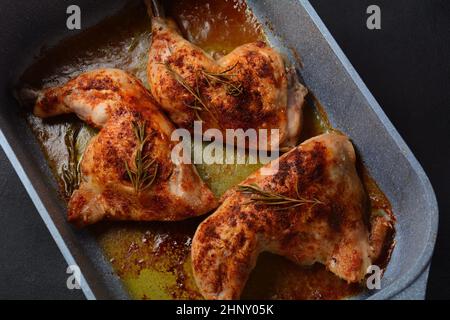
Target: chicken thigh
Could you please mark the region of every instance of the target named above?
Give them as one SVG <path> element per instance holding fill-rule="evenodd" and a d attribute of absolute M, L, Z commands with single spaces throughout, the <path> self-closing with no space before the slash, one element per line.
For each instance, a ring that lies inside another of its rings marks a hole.
<path fill-rule="evenodd" d="M 355 168 L 355 153 L 352 145 L 345 135 L 331 133 L 311 138 L 265 167 L 278 169 L 268 176 L 259 170 L 244 181 L 236 188 L 224 195 L 224 201 L 214 214 L 200 224 L 193 239 L 192 250 L 192 258 L 194 274 L 197 284 L 206 299 L 238 299 L 261 252 L 268 251 L 285 257 L 300 265 L 324 264 L 332 273 L 349 282 L 359 282 L 364 278 L 367 268 L 371 264 L 368 228 L 366 224 L 367 198 Z"/>
<path fill-rule="evenodd" d="M 217 60 L 183 38 L 172 20 L 159 17 L 152 17 L 152 38 L 147 73 L 152 94 L 173 121 L 178 126 L 192 130 L 194 121 L 199 120 L 203 121 L 203 134 L 208 135 L 207 129 L 219 129 L 225 137 L 226 129 L 255 129 L 258 135 L 260 129 L 267 129 L 267 137 L 260 134 L 258 137 L 261 141 L 257 144 L 251 141 L 245 147 L 273 150 L 282 147 L 292 147 L 296 145 L 300 133 L 303 103 L 308 90 L 298 82 L 295 71 L 286 69 L 282 56 L 275 50 L 263 42 L 258 42 L 242 45 L 227 55 Z"/>
<path fill-rule="evenodd" d="M 170 155 L 173 145 L 170 138 L 174 128 L 170 121 L 158 110 L 153 99 L 149 93 L 137 79 L 120 70 L 114 69 L 100 69 L 83 74 L 61 86 L 45 90 L 39 97 L 34 109 L 34 115 L 45 118 L 67 113 L 74 113 L 91 125 L 100 129 L 100 133 L 91 140 L 82 158 L 81 165 L 81 184 L 71 197 L 68 207 L 68 219 L 79 225 L 91 224 L 103 219 L 114 220 L 179 220 L 207 213 L 217 206 L 217 201 L 207 186 L 200 178 L 192 165 L 173 162 Z"/>

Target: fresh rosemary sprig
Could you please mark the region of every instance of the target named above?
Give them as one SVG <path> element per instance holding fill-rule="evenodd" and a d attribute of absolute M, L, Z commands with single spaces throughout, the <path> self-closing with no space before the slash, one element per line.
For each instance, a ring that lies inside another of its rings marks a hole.
<path fill-rule="evenodd" d="M 209 84 L 217 82 L 222 83 L 225 87 L 227 94 L 236 97 L 242 94 L 243 90 L 243 87 L 241 83 L 233 80 L 232 77 L 236 77 L 236 74 L 229 74 L 228 72 L 232 71 L 236 67 L 237 63 L 229 68 L 225 70 L 218 73 L 214 73 L 203 69 L 201 72 Z"/>
<path fill-rule="evenodd" d="M 135 152 L 134 161 L 134 168 L 132 168 L 128 165 L 127 161 L 124 161 L 126 171 L 128 176 L 135 191 L 138 193 L 147 189 L 153 184 L 156 178 L 158 171 L 158 164 L 148 154 L 144 156 L 144 149 L 148 141 L 148 136 L 146 133 L 146 121 L 132 121 L 133 129 L 135 136 L 137 140 L 137 148 Z M 150 174 L 149 175 L 149 170 L 153 167 Z"/>
<path fill-rule="evenodd" d="M 217 120 L 215 116 L 204 101 L 202 97 L 201 93 L 199 89 L 199 80 L 197 77 L 195 83 L 195 87 L 191 87 L 181 75 L 174 70 L 166 63 L 164 63 L 165 68 L 178 83 L 194 97 L 194 104 L 190 105 L 186 104 L 186 106 L 194 110 L 197 118 L 201 120 L 200 116 L 199 111 L 205 110 L 211 115 L 213 119 L 217 122 Z"/>
<path fill-rule="evenodd" d="M 78 161 L 78 155 L 76 146 L 77 138 L 81 128 L 79 125 L 73 125 L 68 128 L 64 138 L 68 153 L 68 159 L 67 163 L 63 165 L 62 170 L 62 178 L 64 185 L 64 192 L 66 197 L 69 198 L 76 189 L 78 188 L 81 181 L 81 174 L 80 169 L 81 157 Z"/>
<path fill-rule="evenodd" d="M 241 83 L 232 80 L 232 77 L 236 76 L 236 74 L 229 74 L 236 66 L 237 64 L 219 73 L 214 73 L 203 69 L 198 73 L 196 75 L 195 86 L 190 86 L 183 77 L 174 70 L 166 63 L 163 63 L 166 69 L 178 83 L 190 93 L 194 98 L 194 105 L 185 105 L 194 110 L 197 118 L 201 120 L 199 111 L 206 110 L 219 126 L 219 123 L 215 115 L 204 100 L 199 88 L 199 82 L 203 79 L 205 79 L 209 86 L 217 82 L 222 83 L 225 87 L 227 94 L 236 97 L 243 93 L 243 87 Z"/>
<path fill-rule="evenodd" d="M 250 200 L 245 204 L 251 203 L 262 204 L 270 206 L 276 206 L 275 210 L 285 210 L 293 208 L 300 206 L 309 204 L 313 206 L 324 203 L 316 199 L 307 199 L 300 196 L 298 191 L 297 184 L 295 188 L 297 196 L 297 198 L 293 198 L 289 197 L 270 191 L 266 191 L 262 189 L 255 184 L 249 185 L 242 185 L 238 186 L 239 191 L 243 193 L 251 195 Z"/>

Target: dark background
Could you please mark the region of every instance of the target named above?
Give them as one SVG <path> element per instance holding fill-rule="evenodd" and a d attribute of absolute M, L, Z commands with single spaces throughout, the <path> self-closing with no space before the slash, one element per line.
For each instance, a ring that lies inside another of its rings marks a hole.
<path fill-rule="evenodd" d="M 440 222 L 438 239 L 432 263 L 427 292 L 427 299 L 450 299 L 450 199 L 447 184 L 450 179 L 450 144 L 448 140 L 450 136 L 450 0 L 338 0 L 310 0 L 313 5 L 349 59 L 416 156 L 429 176 L 436 193 L 440 209 Z M 41 299 L 84 299 L 80 290 L 69 291 L 66 286 L 66 264 L 55 244 L 4 154 L 0 148 L 0 298 Z M 382 14 L 382 30 L 371 31 L 366 28 L 366 8 L 372 4 L 380 5 Z"/>

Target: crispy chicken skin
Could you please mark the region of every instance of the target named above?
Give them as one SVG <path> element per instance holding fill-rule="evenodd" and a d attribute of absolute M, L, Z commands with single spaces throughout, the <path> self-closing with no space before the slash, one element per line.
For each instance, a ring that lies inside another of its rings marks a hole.
<path fill-rule="evenodd" d="M 207 213 L 217 206 L 217 201 L 207 186 L 201 179 L 193 166 L 184 164 L 177 165 L 172 162 L 170 154 L 173 146 L 170 137 L 174 128 L 170 121 L 160 112 L 150 94 L 137 79 L 120 70 L 114 69 L 100 69 L 83 74 L 61 86 L 45 90 L 39 97 L 34 109 L 34 115 L 45 118 L 67 113 L 75 113 L 83 120 L 95 127 L 101 129 L 98 135 L 91 140 L 83 156 L 81 163 L 82 180 L 79 189 L 74 192 L 69 202 L 68 215 L 69 220 L 79 225 L 88 225 L 103 219 L 148 221 L 153 220 L 179 220 Z M 154 182 L 146 189 L 137 189 L 133 187 L 125 163 L 135 172 L 135 160 L 138 143 L 133 123 L 145 124 L 145 133 L 148 138 L 141 155 L 151 157 L 155 163 L 147 169 L 147 174 L 156 173 Z"/>
<path fill-rule="evenodd" d="M 252 196 L 237 189 L 228 191 L 221 206 L 199 226 L 194 237 L 192 247 L 192 258 L 195 281 L 206 299 L 238 299 L 254 266 L 260 253 L 266 251 L 281 255 L 300 265 L 324 264 L 332 273 L 349 282 L 359 282 L 364 278 L 367 268 L 371 263 L 371 254 L 367 224 L 367 198 L 355 168 L 355 154 L 352 144 L 345 135 L 330 133 L 318 136 L 306 141 L 277 160 L 279 171 L 263 175 L 261 169 L 249 177 L 240 185 L 257 185 L 260 189 L 277 193 L 291 198 L 314 199 L 316 203 L 306 203 L 295 208 L 285 209 L 250 200 Z"/>
<path fill-rule="evenodd" d="M 295 73 L 287 71 L 281 55 L 263 42 L 250 43 L 241 46 L 222 58 L 215 60 L 201 49 L 184 39 L 180 34 L 174 22 L 158 17 L 152 17 L 152 41 L 147 72 L 152 94 L 168 114 L 174 123 L 183 128 L 192 129 L 194 120 L 203 119 L 203 131 L 213 128 L 221 130 L 225 136 L 225 129 L 268 129 L 267 142 L 263 137 L 260 145 L 251 144 L 246 146 L 252 148 L 271 149 L 293 146 L 297 143 L 301 128 L 302 108 L 307 89 L 298 83 Z M 279 139 L 273 138 L 269 129 L 279 129 Z"/>

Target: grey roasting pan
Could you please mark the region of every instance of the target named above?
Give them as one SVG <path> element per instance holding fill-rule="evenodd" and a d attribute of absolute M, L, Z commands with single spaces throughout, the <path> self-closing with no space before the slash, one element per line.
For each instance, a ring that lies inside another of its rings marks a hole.
<path fill-rule="evenodd" d="M 334 40 L 307 0 L 253 0 L 248 2 L 255 14 L 267 28 L 270 40 L 281 48 L 292 48 L 301 55 L 303 66 L 301 73 L 306 84 L 325 108 L 332 123 L 351 137 L 371 174 L 391 201 L 397 220 L 396 247 L 383 279 L 381 289 L 359 297 L 374 299 L 409 298 L 423 298 L 430 258 L 435 243 L 438 221 L 438 210 L 434 193 L 427 177 L 419 164 Z M 1 2 L 0 9 L 2 16 L 0 23 L 0 142 L 31 198 L 68 263 L 79 265 L 83 273 L 82 288 L 88 299 L 129 298 L 96 243 L 87 232 L 75 229 L 65 221 L 65 206 L 56 194 L 57 186 L 35 139 L 25 122 L 18 105 L 12 94 L 12 85 L 43 44 L 51 44 L 62 38 L 74 34 L 65 28 L 67 6 L 76 3 L 82 8 L 82 24 L 84 28 L 95 23 L 123 6 L 124 0 L 96 1 L 81 0 L 75 1 L 53 1 L 31 0 L 27 1 Z"/>

